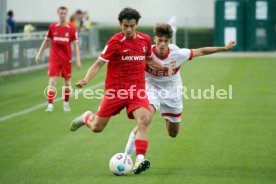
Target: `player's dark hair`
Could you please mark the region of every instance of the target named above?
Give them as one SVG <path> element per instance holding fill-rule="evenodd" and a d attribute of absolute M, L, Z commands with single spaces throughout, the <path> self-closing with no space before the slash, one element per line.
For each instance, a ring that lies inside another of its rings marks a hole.
<path fill-rule="evenodd" d="M 84 13 L 80 10 L 76 10 L 75 14 L 81 14 Z"/>
<path fill-rule="evenodd" d="M 169 38 L 170 40 L 172 37 L 173 31 L 171 26 L 169 24 L 163 23 L 160 23 L 156 24 L 156 25 L 154 29 L 154 35 L 160 37 L 165 36 Z"/>
<path fill-rule="evenodd" d="M 12 17 L 13 17 L 14 14 L 12 10 L 10 10 L 7 12 L 7 16 Z"/>
<path fill-rule="evenodd" d="M 119 14 L 118 19 L 121 23 L 123 19 L 132 20 L 130 19 L 135 19 L 137 24 L 138 24 L 138 22 L 141 17 L 140 13 L 135 9 L 128 7 L 124 8 Z"/>
<path fill-rule="evenodd" d="M 68 8 L 64 6 L 60 6 L 57 10 L 57 12 L 60 10 L 64 10 L 68 11 Z"/>

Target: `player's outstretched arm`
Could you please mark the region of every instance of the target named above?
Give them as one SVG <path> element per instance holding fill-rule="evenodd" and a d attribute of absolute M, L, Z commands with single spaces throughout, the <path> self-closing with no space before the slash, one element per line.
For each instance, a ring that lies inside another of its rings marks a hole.
<path fill-rule="evenodd" d="M 151 66 L 155 68 L 163 71 L 169 76 L 172 74 L 172 69 L 171 67 L 167 67 L 163 65 L 162 64 L 162 63 L 157 60 L 153 57 L 150 57 L 146 59 L 146 64 Z"/>
<path fill-rule="evenodd" d="M 91 66 L 90 67 L 87 72 L 85 78 L 81 80 L 76 83 L 76 86 L 81 88 L 82 87 L 85 85 L 96 76 L 102 67 L 102 66 L 106 63 L 99 59 Z"/>
<path fill-rule="evenodd" d="M 75 54 L 76 60 L 76 66 L 78 70 L 80 69 L 82 65 L 81 64 L 80 56 L 78 42 L 75 42 L 73 43 L 74 47 Z"/>
<path fill-rule="evenodd" d="M 42 54 L 45 49 L 48 45 L 49 41 L 48 39 L 44 39 L 44 41 L 43 41 L 39 50 L 35 58 L 35 62 L 36 64 L 40 63 L 41 57 Z"/>
<path fill-rule="evenodd" d="M 201 56 L 215 53 L 220 52 L 228 51 L 229 50 L 235 46 L 236 45 L 235 41 L 230 41 L 228 44 L 223 47 L 205 47 L 196 49 L 192 49 L 193 51 L 193 57 Z"/>

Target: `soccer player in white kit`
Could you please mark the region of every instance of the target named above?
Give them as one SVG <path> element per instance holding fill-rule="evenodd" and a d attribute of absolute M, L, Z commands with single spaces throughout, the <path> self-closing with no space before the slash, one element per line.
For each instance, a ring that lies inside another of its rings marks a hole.
<path fill-rule="evenodd" d="M 183 106 L 182 101 L 182 82 L 180 72 L 180 68 L 183 63 L 195 57 L 206 55 L 219 52 L 227 51 L 235 46 L 235 41 L 230 41 L 225 47 L 207 47 L 195 49 L 190 49 L 180 48 L 174 44 L 170 44 L 173 32 L 171 26 L 168 24 L 157 24 L 154 30 L 154 39 L 155 45 L 152 46 L 152 50 L 153 56 L 160 60 L 164 66 L 170 66 L 173 70 L 172 75 L 168 76 L 162 71 L 147 65 L 145 70 L 146 80 L 146 88 L 148 96 L 150 102 L 151 114 L 151 118 L 158 109 L 165 120 L 168 133 L 170 137 L 176 137 L 179 131 L 180 125 Z M 131 133 L 129 137 L 128 142 L 125 149 L 125 155 L 131 155 L 135 150 L 135 135 L 137 131 L 137 127 L 135 127 Z"/>

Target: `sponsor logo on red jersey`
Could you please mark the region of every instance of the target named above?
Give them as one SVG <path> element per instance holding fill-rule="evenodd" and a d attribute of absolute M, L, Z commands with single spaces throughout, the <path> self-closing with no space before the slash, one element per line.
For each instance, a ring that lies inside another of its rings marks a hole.
<path fill-rule="evenodd" d="M 145 60 L 145 56 L 122 56 L 122 61 L 144 61 Z"/>

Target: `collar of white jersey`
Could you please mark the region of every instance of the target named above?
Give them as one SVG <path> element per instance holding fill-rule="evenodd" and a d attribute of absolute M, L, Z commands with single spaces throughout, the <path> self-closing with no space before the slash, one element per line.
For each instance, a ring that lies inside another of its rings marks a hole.
<path fill-rule="evenodd" d="M 170 49 L 168 46 L 168 51 L 166 55 L 163 57 L 159 56 L 156 51 L 156 45 L 153 45 L 152 48 L 152 50 L 154 54 L 158 59 L 163 60 L 167 58 L 168 58 L 168 57 L 170 53 Z"/>

